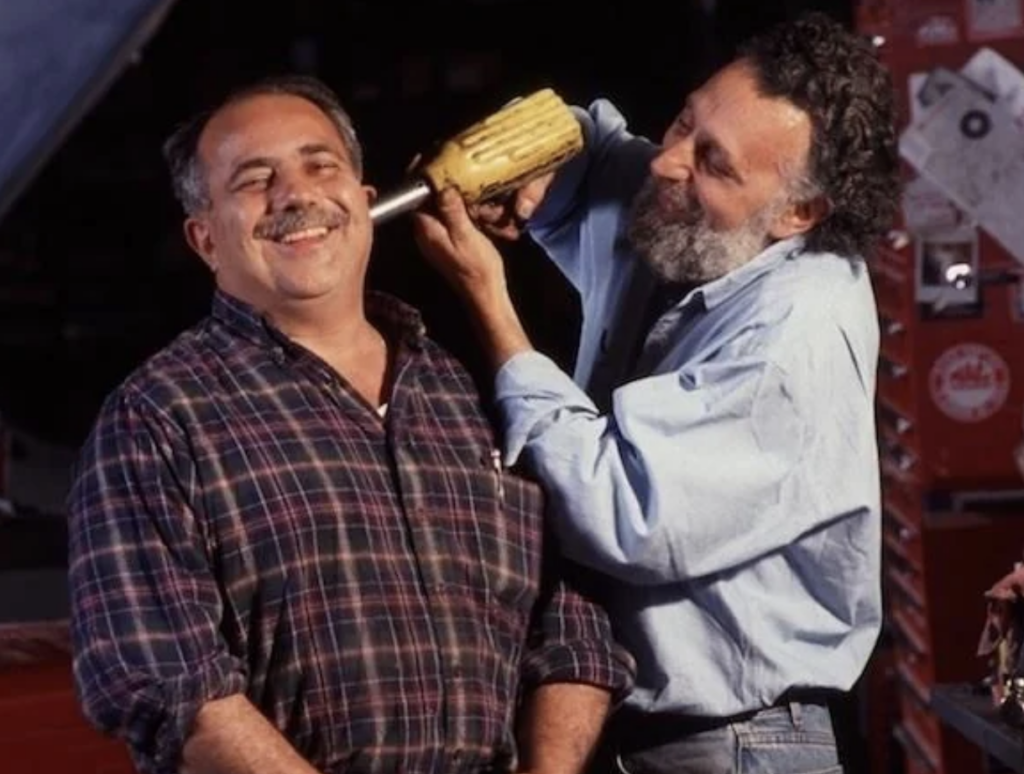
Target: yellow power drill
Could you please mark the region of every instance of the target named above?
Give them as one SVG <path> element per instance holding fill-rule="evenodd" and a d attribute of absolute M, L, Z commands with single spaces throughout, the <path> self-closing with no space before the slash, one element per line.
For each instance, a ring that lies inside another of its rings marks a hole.
<path fill-rule="evenodd" d="M 454 187 L 469 205 L 495 198 L 555 169 L 581 151 L 583 144 L 582 130 L 578 121 L 569 108 L 553 90 L 546 88 L 514 100 L 498 111 L 443 143 L 436 155 L 413 170 L 411 179 L 404 185 L 382 197 L 371 208 L 370 215 L 376 226 L 404 213 L 415 210 L 434 194 L 447 187 Z"/>

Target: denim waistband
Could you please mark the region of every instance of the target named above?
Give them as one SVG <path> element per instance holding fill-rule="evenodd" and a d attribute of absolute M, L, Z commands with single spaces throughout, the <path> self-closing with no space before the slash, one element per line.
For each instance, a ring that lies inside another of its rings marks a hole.
<path fill-rule="evenodd" d="M 749 721 L 765 710 L 796 704 L 828 707 L 830 700 L 840 694 L 835 690 L 801 688 L 788 690 L 771 705 L 727 716 L 698 716 L 663 712 L 649 713 L 625 707 L 616 712 L 609 721 L 610 732 L 615 738 L 620 748 L 624 750 L 638 750 L 670 743 L 695 734 L 714 730 L 738 723 Z"/>

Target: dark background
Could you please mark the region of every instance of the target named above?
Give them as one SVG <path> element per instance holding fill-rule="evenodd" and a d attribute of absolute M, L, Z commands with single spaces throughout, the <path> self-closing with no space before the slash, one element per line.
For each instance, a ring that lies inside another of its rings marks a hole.
<path fill-rule="evenodd" d="M 73 447 L 81 442 L 104 395 L 146 357 L 206 312 L 212 285 L 203 264 L 188 251 L 181 236 L 181 213 L 172 197 L 158 148 L 175 123 L 242 81 L 277 72 L 306 70 L 334 86 L 352 114 L 365 147 L 367 180 L 383 191 L 397 184 L 411 156 L 494 110 L 514 96 L 548 85 L 579 104 L 604 95 L 619 104 L 637 131 L 657 137 L 678 110 L 686 92 L 731 55 L 738 41 L 772 22 L 811 8 L 824 10 L 850 25 L 852 11 L 844 0 L 720 0 L 711 14 L 701 0 L 670 3 L 612 0 L 583 5 L 532 0 L 436 0 L 430 3 L 306 0 L 260 6 L 253 0 L 180 0 L 150 40 L 78 123 L 0 222 L 0 416 L 15 429 L 52 444 Z M 407 218 L 380 227 L 369 282 L 422 308 L 432 335 L 478 369 L 477 352 L 457 303 L 414 250 Z M 570 368 L 578 322 L 576 303 L 559 275 L 526 243 L 508 250 L 511 284 L 535 343 Z"/>
<path fill-rule="evenodd" d="M 584 5 L 533 0 L 437 0 L 410 4 L 378 0 L 298 0 L 259 7 L 258 0 L 178 0 L 156 32 L 85 113 L 0 220 L 0 419 L 21 439 L 62 450 L 56 458 L 17 442 L 10 454 L 21 458 L 22 491 L 58 510 L 70 457 L 86 435 L 102 399 L 129 371 L 208 311 L 212 282 L 203 264 L 188 251 L 181 234 L 182 213 L 172 196 L 159 145 L 177 122 L 242 82 L 274 73 L 302 70 L 319 76 L 338 92 L 355 122 L 366 152 L 366 180 L 383 192 L 399 184 L 410 158 L 518 96 L 548 85 L 578 105 L 602 96 L 614 100 L 638 132 L 657 138 L 679 109 L 686 93 L 731 56 L 738 41 L 774 22 L 812 8 L 852 24 L 851 0 L 690 0 L 662 4 L 647 0 L 605 0 Z M 376 235 L 369 285 L 393 293 L 422 309 L 430 333 L 480 375 L 483 370 L 461 306 L 415 252 L 407 218 L 383 225 Z M 579 320 L 576 300 L 562 278 L 530 243 L 507 248 L 510 285 L 535 345 L 571 369 Z M 28 519 L 9 523 L 29 532 L 20 539 L 8 529 L 4 567 L 64 566 L 63 522 L 56 513 L 41 528 Z M 0 618 L 63 616 L 66 607 L 62 568 L 47 592 L 36 578 L 24 604 L 0 610 Z M 838 734 L 850 772 L 862 772 L 864 753 L 855 698 L 834 707 Z"/>

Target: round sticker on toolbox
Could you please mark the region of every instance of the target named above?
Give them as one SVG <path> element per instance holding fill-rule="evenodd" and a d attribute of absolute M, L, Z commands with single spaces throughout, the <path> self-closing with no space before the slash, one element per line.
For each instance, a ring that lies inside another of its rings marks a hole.
<path fill-rule="evenodd" d="M 963 422 L 977 422 L 991 417 L 1003 407 L 1008 397 L 1010 386 L 1010 372 L 1008 364 L 993 348 L 978 344 L 959 344 L 948 349 L 935 361 L 929 375 L 929 385 L 932 398 L 939 409 L 950 418 Z"/>

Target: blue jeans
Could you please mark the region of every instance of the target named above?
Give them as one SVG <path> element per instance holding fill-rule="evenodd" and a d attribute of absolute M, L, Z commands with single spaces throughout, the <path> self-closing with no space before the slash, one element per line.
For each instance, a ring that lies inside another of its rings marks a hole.
<path fill-rule="evenodd" d="M 826 706 L 793 703 L 764 710 L 750 719 L 638 749 L 629 744 L 629 729 L 621 729 L 623 745 L 614 740 L 604 749 L 611 759 L 602 761 L 598 769 L 603 774 L 842 774 L 829 710 Z"/>

